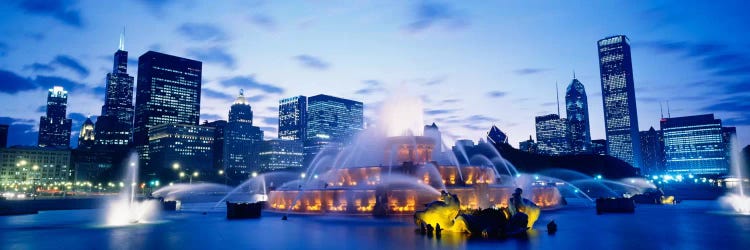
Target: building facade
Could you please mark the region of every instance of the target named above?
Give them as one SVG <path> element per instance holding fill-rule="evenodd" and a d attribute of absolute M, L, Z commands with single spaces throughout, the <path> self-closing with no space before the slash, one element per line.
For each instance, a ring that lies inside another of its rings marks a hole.
<path fill-rule="evenodd" d="M 308 110 L 307 135 L 304 143 L 305 167 L 312 161 L 321 150 L 325 149 L 338 150 L 342 147 L 350 142 L 363 128 L 363 105 L 361 102 L 325 95 L 317 95 L 308 98 Z"/>
<path fill-rule="evenodd" d="M 263 140 L 263 133 L 259 127 L 253 125 L 253 114 L 251 106 L 244 96 L 242 91 L 230 108 L 229 115 L 229 119 L 224 130 L 224 137 L 223 158 L 224 170 L 232 180 L 243 180 L 249 177 L 252 172 L 259 172 L 261 169 L 258 154 L 259 147 Z"/>
<path fill-rule="evenodd" d="M 640 140 L 642 155 L 641 173 L 647 175 L 656 175 L 664 173 L 664 142 L 661 131 L 657 131 L 652 127 L 647 131 L 640 131 Z"/>
<path fill-rule="evenodd" d="M 519 150 L 530 153 L 534 154 L 538 151 L 536 142 L 533 140 L 531 135 L 530 135 L 528 140 L 519 142 Z"/>
<path fill-rule="evenodd" d="M 175 124 L 198 125 L 200 113 L 201 79 L 202 75 L 202 62 L 152 51 L 148 51 L 139 57 L 136 102 L 133 133 L 133 141 L 142 162 L 146 164 L 145 170 L 149 172 L 149 129 L 154 126 L 165 124 Z"/>
<path fill-rule="evenodd" d="M 42 147 L 70 148 L 70 141 L 72 120 L 66 118 L 68 92 L 63 89 L 63 87 L 56 86 L 51 89 L 49 89 L 47 97 L 46 115 L 40 118 L 38 145 Z"/>
<path fill-rule="evenodd" d="M 591 153 L 591 144 L 590 127 L 587 97 L 584 86 L 581 82 L 574 77 L 574 78 L 568 86 L 566 90 L 565 102 L 566 106 L 567 129 L 569 136 L 570 150 L 572 154 L 587 154 Z"/>
<path fill-rule="evenodd" d="M 214 128 L 211 127 L 171 123 L 173 124 L 163 124 L 154 126 L 149 129 L 149 139 L 150 161 L 156 177 L 164 180 L 177 179 L 179 176 L 177 171 L 188 171 L 191 173 L 196 171 L 204 175 L 216 172 L 213 166 L 213 154 L 212 150 L 214 138 Z M 174 169 L 176 165 L 180 169 Z"/>
<path fill-rule="evenodd" d="M 90 118 L 87 118 L 81 127 L 81 130 L 79 134 L 78 143 L 78 148 L 90 148 L 94 146 L 95 142 L 95 129 L 94 124 L 91 120 Z"/>
<path fill-rule="evenodd" d="M 0 124 L 0 148 L 6 148 L 7 146 L 8 137 L 9 125 L 4 124 Z"/>
<path fill-rule="evenodd" d="M 213 156 L 213 167 L 218 170 L 224 170 L 224 158 L 223 160 L 224 153 L 224 146 L 225 142 L 224 137 L 224 130 L 228 122 L 225 120 L 218 120 L 211 122 L 206 121 L 200 126 L 205 126 L 214 128 L 214 140 L 212 148 Z"/>
<path fill-rule="evenodd" d="M 269 140 L 262 143 L 259 150 L 260 166 L 260 170 L 264 172 L 280 170 L 294 170 L 292 169 L 301 170 L 303 167 L 303 145 L 301 140 L 284 140 L 278 139 L 276 140 Z"/>
<path fill-rule="evenodd" d="M 113 67 L 112 72 L 106 75 L 106 81 L 104 105 L 102 107 L 101 115 L 97 119 L 95 134 L 96 139 L 95 144 L 105 146 L 103 147 L 124 148 L 132 143 L 133 120 L 134 115 L 133 96 L 134 78 L 127 73 L 128 52 L 124 49 L 124 38 L 121 34 L 119 48 L 114 54 Z"/>
<path fill-rule="evenodd" d="M 598 48 L 605 126 L 608 154 L 624 161 L 636 167 L 641 163 L 638 122 L 631 52 L 627 37 L 623 35 L 618 35 L 605 38 L 598 41 Z"/>
<path fill-rule="evenodd" d="M 28 187 L 39 187 L 48 184 L 67 182 L 71 181 L 73 172 L 70 166 L 71 160 L 71 149 L 58 148 L 23 147 L 12 147 L 0 149 L 0 185 L 6 190 L 12 187 L 18 188 L 23 186 Z"/>
<path fill-rule="evenodd" d="M 551 114 L 543 116 L 539 116 L 535 118 L 535 122 L 537 145 L 539 154 L 550 155 L 566 155 L 570 153 L 570 148 L 567 129 L 567 119 L 561 118 L 556 114 Z"/>
<path fill-rule="evenodd" d="M 592 154 L 599 155 L 607 155 L 607 141 L 604 139 L 596 139 L 591 141 L 592 149 Z"/>
<path fill-rule="evenodd" d="M 286 98 L 279 100 L 279 109 L 278 138 L 284 140 L 298 140 L 305 141 L 307 130 L 307 97 L 303 96 L 296 96 L 294 97 Z"/>
<path fill-rule="evenodd" d="M 668 118 L 661 119 L 661 129 L 663 133 L 666 169 L 669 174 L 691 174 L 695 175 L 716 174 L 720 175 L 729 173 L 729 165 L 727 159 L 726 146 L 722 136 L 722 124 L 720 119 L 715 119 L 713 114 Z"/>

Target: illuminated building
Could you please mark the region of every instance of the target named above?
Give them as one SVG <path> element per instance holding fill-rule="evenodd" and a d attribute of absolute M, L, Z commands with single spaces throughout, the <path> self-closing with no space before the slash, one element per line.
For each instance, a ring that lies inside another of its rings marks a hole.
<path fill-rule="evenodd" d="M 589 122 L 589 116 L 587 98 L 584 85 L 579 81 L 575 77 L 568 86 L 566 92 L 565 100 L 566 106 L 567 131 L 569 134 L 570 152 L 573 154 L 586 154 L 591 153 L 591 140 Z"/>
<path fill-rule="evenodd" d="M 652 127 L 647 131 L 641 131 L 640 134 L 641 154 L 642 156 L 641 173 L 650 175 L 657 174 L 663 174 L 664 170 L 664 143 L 661 131 L 657 131 Z"/>
<path fill-rule="evenodd" d="M 200 113 L 202 62 L 152 51 L 148 51 L 139 57 L 136 100 L 133 138 L 133 142 L 139 154 L 140 159 L 146 163 L 140 170 L 148 172 L 157 169 L 149 166 L 149 131 L 151 127 L 163 124 L 175 124 L 198 125 Z"/>
<path fill-rule="evenodd" d="M 524 141 L 521 141 L 519 144 L 519 150 L 530 153 L 536 153 L 538 149 L 537 150 L 537 145 L 534 140 L 533 140 L 531 135 L 530 135 L 528 140 Z"/>
<path fill-rule="evenodd" d="M 685 175 L 690 174 L 696 175 L 709 174 L 729 174 L 729 168 L 725 143 L 722 136 L 722 123 L 720 119 L 715 119 L 713 114 L 667 118 L 661 119 L 661 129 L 663 133 L 666 165 L 666 171 L 674 175 L 681 174 Z"/>
<path fill-rule="evenodd" d="M 157 176 L 163 179 L 174 179 L 178 174 L 174 172 L 173 165 L 178 164 L 181 169 L 188 169 L 192 171 L 199 171 L 204 173 L 213 173 L 213 154 L 212 149 L 214 137 L 214 128 L 205 126 L 201 126 L 182 124 L 163 124 L 154 126 L 149 129 L 149 147 L 151 159 L 151 165 L 154 169 Z"/>
<path fill-rule="evenodd" d="M 81 127 L 81 130 L 79 134 L 78 144 L 78 148 L 90 148 L 94 145 L 95 139 L 94 131 L 95 131 L 94 123 L 89 119 L 91 118 L 87 118 Z"/>
<path fill-rule="evenodd" d="M 637 168 L 641 161 L 638 122 L 631 52 L 627 37 L 623 35 L 618 35 L 605 38 L 598 41 L 599 62 L 606 135 L 608 154 L 624 161 Z"/>
<path fill-rule="evenodd" d="M 308 98 L 307 125 L 307 133 L 306 140 L 304 144 L 304 163 L 306 167 L 319 152 L 325 148 L 330 148 L 334 150 L 340 149 L 344 145 L 348 143 L 353 139 L 355 135 L 361 131 L 363 127 L 363 105 L 361 102 L 325 95 L 317 95 Z"/>
<path fill-rule="evenodd" d="M 306 137 L 307 129 L 307 97 L 303 96 L 296 96 L 294 97 L 286 98 L 279 100 L 279 111 L 278 138 L 284 140 L 299 140 L 303 141 Z"/>
<path fill-rule="evenodd" d="M 241 91 L 239 95 L 232 105 L 229 112 L 229 119 L 224 129 L 224 136 L 223 159 L 224 169 L 231 178 L 236 179 L 245 179 L 253 172 L 260 172 L 260 164 L 258 156 L 258 148 L 263 140 L 263 133 L 259 127 L 253 125 L 253 110 Z"/>
<path fill-rule="evenodd" d="M 46 115 L 41 117 L 40 120 L 38 140 L 38 145 L 41 147 L 45 147 L 70 148 L 70 141 L 72 120 L 66 118 L 68 92 L 63 89 L 63 87 L 56 86 L 49 90 L 47 97 Z"/>
<path fill-rule="evenodd" d="M 53 148 L 29 147 L 15 146 L 13 147 L 0 149 L 0 184 L 7 188 L 12 187 L 19 188 L 23 186 L 34 186 L 38 187 L 45 184 L 62 183 L 66 183 L 72 180 L 71 155 L 71 149 Z M 64 184 L 59 187 L 64 187 Z"/>
<path fill-rule="evenodd" d="M 121 34 L 118 50 L 114 54 L 114 60 L 112 72 L 106 74 L 106 82 L 104 104 L 102 107 L 101 116 L 98 117 L 95 128 L 96 139 L 95 144 L 105 148 L 122 150 L 126 150 L 128 145 L 132 142 L 133 120 L 134 113 L 133 98 L 133 90 L 134 78 L 127 73 L 128 52 L 124 49 L 124 34 Z"/>
<path fill-rule="evenodd" d="M 535 123 L 538 153 L 546 155 L 565 155 L 570 153 L 570 149 L 567 130 L 568 126 L 565 118 L 560 118 L 556 113 L 543 116 L 539 116 L 535 118 Z"/>
<path fill-rule="evenodd" d="M 264 172 L 268 171 L 298 169 L 302 169 L 303 157 L 303 146 L 301 140 L 282 140 L 279 139 L 275 140 L 270 140 L 262 142 L 259 152 L 260 166 L 260 170 Z"/>

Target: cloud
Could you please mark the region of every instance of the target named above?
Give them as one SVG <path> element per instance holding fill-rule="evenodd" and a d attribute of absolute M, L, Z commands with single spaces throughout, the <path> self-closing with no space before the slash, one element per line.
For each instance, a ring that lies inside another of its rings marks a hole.
<path fill-rule="evenodd" d="M 432 27 L 439 26 L 448 29 L 456 29 L 465 27 L 469 25 L 468 18 L 464 14 L 448 5 L 448 4 L 430 1 L 423 1 L 412 8 L 413 15 L 413 21 L 408 24 L 405 28 L 409 33 L 418 33 L 426 30 Z"/>
<path fill-rule="evenodd" d="M 215 91 L 211 89 L 206 88 L 202 88 L 201 93 L 203 95 L 206 97 L 210 98 L 221 99 L 231 100 L 237 97 L 230 94 L 218 91 Z"/>
<path fill-rule="evenodd" d="M 459 99 L 446 99 L 439 102 L 442 104 L 452 104 L 457 103 L 462 101 Z"/>
<path fill-rule="evenodd" d="M 742 76 L 750 76 L 750 52 L 746 50 L 735 50 L 724 44 L 705 42 L 694 43 L 679 41 L 660 40 L 656 41 L 650 41 L 633 44 L 634 46 L 646 48 L 659 53 L 673 53 L 695 61 L 699 66 L 717 76 L 723 77 Z"/>
<path fill-rule="evenodd" d="M 31 63 L 33 64 L 25 65 L 23 66 L 23 70 L 29 70 L 35 73 L 44 72 L 50 72 L 54 71 L 54 67 L 53 67 L 48 64 L 36 63 Z"/>
<path fill-rule="evenodd" d="M 747 102 L 748 96 L 744 95 L 738 95 L 730 97 L 724 98 L 713 104 L 707 106 L 701 109 L 707 112 L 725 112 L 735 114 L 741 117 L 750 117 L 750 102 Z"/>
<path fill-rule="evenodd" d="M 246 98 L 247 101 L 250 102 L 259 102 L 264 100 L 268 98 L 268 96 L 263 94 L 258 94 L 260 95 L 255 95 L 247 97 Z"/>
<path fill-rule="evenodd" d="M 53 60 L 46 64 L 40 63 L 34 63 L 26 65 L 22 68 L 25 70 L 30 70 L 35 73 L 44 72 L 50 72 L 54 71 L 59 68 L 65 68 L 70 70 L 78 74 L 82 78 L 88 77 L 90 73 L 89 69 L 84 66 L 77 60 L 67 55 L 57 55 Z"/>
<path fill-rule="evenodd" d="M 275 31 L 277 27 L 276 21 L 272 18 L 269 16 L 261 14 L 256 14 L 249 17 L 249 21 L 253 24 L 268 31 Z"/>
<path fill-rule="evenodd" d="M 490 122 L 494 122 L 497 121 L 497 120 L 488 116 L 482 115 L 473 115 L 466 118 L 465 121 L 472 123 Z"/>
<path fill-rule="evenodd" d="M 65 55 L 57 55 L 50 64 L 70 69 L 78 74 L 83 78 L 87 77 L 90 73 L 88 69 L 85 67 L 79 62 L 73 58 L 69 56 Z"/>
<path fill-rule="evenodd" d="M 507 96 L 508 93 L 507 92 L 497 91 L 492 91 L 487 93 L 487 96 L 493 98 L 499 98 Z"/>
<path fill-rule="evenodd" d="M 148 8 L 158 17 L 164 16 L 163 15 L 164 9 L 169 5 L 176 2 L 175 0 L 140 0 L 138 1 L 142 3 Z"/>
<path fill-rule="evenodd" d="M 37 87 L 32 80 L 19 76 L 13 72 L 7 71 L 0 69 L 0 92 L 5 93 L 14 94 L 21 91 L 36 89 Z"/>
<path fill-rule="evenodd" d="M 67 25 L 78 28 L 82 28 L 84 26 L 82 20 L 80 10 L 74 7 L 78 1 L 68 0 L 24 0 L 20 2 L 19 7 L 25 12 L 31 14 L 51 17 Z"/>
<path fill-rule="evenodd" d="M 376 80 L 366 80 L 362 82 L 367 86 L 356 91 L 355 90 L 355 94 L 366 95 L 368 95 L 378 93 L 387 92 L 387 90 L 383 87 L 381 82 Z"/>
<path fill-rule="evenodd" d="M 521 68 L 523 69 L 518 69 L 513 71 L 515 74 L 520 75 L 524 75 L 539 74 L 544 72 L 549 71 L 549 69 L 541 68 Z"/>
<path fill-rule="evenodd" d="M 453 113 L 457 111 L 456 109 L 432 109 L 428 110 L 424 110 L 426 111 L 424 113 L 428 115 L 438 115 L 449 114 Z"/>
<path fill-rule="evenodd" d="M 302 54 L 294 57 L 292 58 L 299 62 L 301 66 L 317 70 L 325 70 L 329 68 L 330 64 L 317 57 L 312 56 L 310 55 Z"/>
<path fill-rule="evenodd" d="M 226 51 L 225 47 L 211 47 L 209 48 L 193 48 L 186 50 L 189 56 L 197 58 L 202 61 L 209 63 L 216 63 L 228 68 L 234 69 L 236 65 L 236 61 L 234 57 Z"/>
<path fill-rule="evenodd" d="M 200 42 L 209 41 L 225 41 L 228 39 L 228 35 L 218 26 L 212 24 L 206 23 L 184 23 L 177 28 L 178 33 L 191 40 Z"/>
<path fill-rule="evenodd" d="M 280 87 L 271 84 L 258 82 L 253 75 L 248 76 L 239 76 L 220 81 L 223 86 L 231 86 L 238 87 L 242 88 L 246 90 L 259 90 L 266 93 L 271 94 L 284 94 L 284 89 Z"/>

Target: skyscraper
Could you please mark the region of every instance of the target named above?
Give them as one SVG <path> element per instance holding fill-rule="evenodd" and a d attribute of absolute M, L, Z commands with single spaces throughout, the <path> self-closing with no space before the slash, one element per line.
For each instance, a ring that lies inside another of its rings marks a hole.
<path fill-rule="evenodd" d="M 729 174 L 729 168 L 725 145 L 722 134 L 722 124 L 720 119 L 715 119 L 713 114 L 699 115 L 682 117 L 666 118 L 661 120 L 661 129 L 663 133 L 666 165 L 666 171 L 671 174 Z"/>
<path fill-rule="evenodd" d="M 95 144 L 107 147 L 124 148 L 132 142 L 133 118 L 134 113 L 133 100 L 133 82 L 134 78 L 127 73 L 128 52 L 124 49 L 124 34 L 121 34 L 118 50 L 114 53 L 113 68 L 111 73 L 107 73 L 106 77 L 105 98 L 102 108 L 101 115 L 97 120 L 95 128 Z"/>
<path fill-rule="evenodd" d="M 260 166 L 261 171 L 287 170 L 298 169 L 302 169 L 303 157 L 303 146 L 301 140 L 285 140 L 277 139 L 275 140 L 270 140 L 262 142 L 259 150 Z"/>
<path fill-rule="evenodd" d="M 570 148 L 567 134 L 567 122 L 565 118 L 561 118 L 556 114 L 548 114 L 550 115 L 539 116 L 535 118 L 537 145 L 539 154 L 552 155 L 565 155 L 570 153 Z"/>
<path fill-rule="evenodd" d="M 0 124 L 0 148 L 4 148 L 7 147 L 7 143 L 8 135 L 9 125 L 5 124 Z"/>
<path fill-rule="evenodd" d="M 159 179 L 175 179 L 180 176 L 173 168 L 176 163 L 180 171 L 200 172 L 199 176 L 204 176 L 216 173 L 213 168 L 213 154 L 212 149 L 214 137 L 214 128 L 206 126 L 201 126 L 182 124 L 167 123 L 149 127 L 149 149 L 151 169 Z"/>
<path fill-rule="evenodd" d="M 618 35 L 604 38 L 598 41 L 601 84 L 605 124 L 606 137 L 608 148 L 608 154 L 624 161 L 636 167 L 641 163 L 638 122 L 633 72 L 630 47 L 627 37 L 623 35 Z"/>
<path fill-rule="evenodd" d="M 307 128 L 307 97 L 303 96 L 296 96 L 294 97 L 286 98 L 279 100 L 279 127 L 278 138 L 284 140 L 303 140 L 306 138 Z"/>
<path fill-rule="evenodd" d="M 586 154 L 591 152 L 591 141 L 589 121 L 589 116 L 586 92 L 583 84 L 579 81 L 574 77 L 568 86 L 566 92 L 565 100 L 566 104 L 567 128 L 569 135 L 570 151 L 574 154 Z"/>
<path fill-rule="evenodd" d="M 201 79 L 202 73 L 202 62 L 152 51 L 148 51 L 139 57 L 139 62 L 136 101 L 133 138 L 134 143 L 142 161 L 148 165 L 149 128 L 161 124 L 179 124 L 198 125 L 200 113 Z"/>
<path fill-rule="evenodd" d="M 228 122 L 225 120 L 217 120 L 212 122 L 205 121 L 201 126 L 205 126 L 214 128 L 214 139 L 212 147 L 213 157 L 214 160 L 213 165 L 215 169 L 220 170 L 224 170 L 224 146 L 225 142 L 224 137 L 224 130 Z"/>
<path fill-rule="evenodd" d="M 661 131 L 657 131 L 652 127 L 647 131 L 640 131 L 641 156 L 642 155 L 641 173 L 644 174 L 654 175 L 663 174 L 664 170 L 664 143 Z"/>
<path fill-rule="evenodd" d="M 89 148 L 93 146 L 95 141 L 95 136 L 94 132 L 95 128 L 94 124 L 91 120 L 90 118 L 87 118 L 81 127 L 81 130 L 79 134 L 78 144 L 78 148 Z"/>
<path fill-rule="evenodd" d="M 536 153 L 537 151 L 537 145 L 535 141 L 533 140 L 531 135 L 530 135 L 528 140 L 519 142 L 519 150 L 522 151 L 530 153 Z"/>
<path fill-rule="evenodd" d="M 47 101 L 46 116 L 42 116 L 40 119 L 38 142 L 39 147 L 47 147 L 70 148 L 70 141 L 72 120 L 66 118 L 67 101 L 68 93 L 62 87 L 56 86 L 48 91 Z"/>
<path fill-rule="evenodd" d="M 239 95 L 230 108 L 229 115 L 229 119 L 224 129 L 224 140 L 223 157 L 224 169 L 230 178 L 237 180 L 241 180 L 249 177 L 250 173 L 261 171 L 260 167 L 258 153 L 260 143 L 263 141 L 263 133 L 259 127 L 253 126 L 253 112 L 251 107 L 241 90 Z"/>
<path fill-rule="evenodd" d="M 324 148 L 329 147 L 339 148 L 350 141 L 363 127 L 363 105 L 361 102 L 325 95 L 317 95 L 308 98 L 308 111 L 307 134 L 304 145 L 305 167 L 313 160 L 318 152 Z"/>

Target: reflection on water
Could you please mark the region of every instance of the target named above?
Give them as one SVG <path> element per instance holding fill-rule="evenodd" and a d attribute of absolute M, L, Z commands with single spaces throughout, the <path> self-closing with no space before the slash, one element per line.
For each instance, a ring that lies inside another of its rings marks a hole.
<path fill-rule="evenodd" d="M 581 201 L 570 200 L 570 205 L 561 209 L 542 213 L 535 229 L 530 231 L 526 239 L 489 240 L 469 239 L 463 234 L 444 232 L 440 239 L 417 234 L 409 216 L 384 219 L 377 219 L 367 216 L 325 216 L 291 215 L 288 221 L 279 220 L 280 214 L 266 213 L 260 220 L 226 220 L 223 212 L 212 212 L 204 214 L 197 209 L 189 210 L 194 204 L 184 204 L 189 212 L 162 213 L 158 223 L 114 228 L 98 226 L 97 210 L 54 211 L 32 215 L 0 217 L 0 246 L 4 249 L 78 249 L 82 248 L 139 249 L 215 249 L 219 248 L 256 249 L 299 249 L 303 248 L 326 249 L 476 249 L 516 248 L 521 249 L 627 249 L 707 249 L 741 249 L 750 244 L 750 216 L 727 216 L 710 212 L 721 210 L 716 201 L 688 201 L 672 206 L 639 205 L 635 214 L 616 214 L 596 215 L 594 208 Z M 544 225 L 554 219 L 560 227 L 556 235 L 547 235 Z M 208 208 L 212 205 L 195 204 L 199 208 Z"/>

